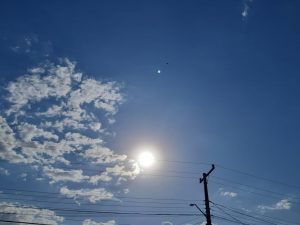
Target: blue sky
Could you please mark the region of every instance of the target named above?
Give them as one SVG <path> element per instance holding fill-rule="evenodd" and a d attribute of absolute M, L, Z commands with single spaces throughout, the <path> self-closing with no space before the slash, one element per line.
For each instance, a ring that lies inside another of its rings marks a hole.
<path fill-rule="evenodd" d="M 208 1 L 131 1 L 1 1 L 0 6 L 0 80 L 1 84 L 0 133 L 0 220 L 12 221 L 3 224 L 17 224 L 21 221 L 57 225 L 126 225 L 154 224 L 173 225 L 201 224 L 204 220 L 197 210 L 188 205 L 194 202 L 203 208 L 203 188 L 199 181 L 200 175 L 210 169 L 210 164 L 214 163 L 216 168 L 209 180 L 210 200 L 218 205 L 211 204 L 214 224 L 232 224 L 232 220 L 255 224 L 269 223 L 282 224 L 299 224 L 300 184 L 298 174 L 300 121 L 299 92 L 300 5 L 299 1 L 262 1 L 254 0 Z M 155 163 L 151 168 L 145 168 L 136 161 L 141 150 L 140 146 L 154 146 Z M 153 215 L 159 213 L 172 215 Z"/>

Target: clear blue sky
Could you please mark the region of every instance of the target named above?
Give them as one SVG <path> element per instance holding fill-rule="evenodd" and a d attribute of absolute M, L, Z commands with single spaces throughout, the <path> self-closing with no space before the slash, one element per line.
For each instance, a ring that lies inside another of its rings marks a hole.
<path fill-rule="evenodd" d="M 122 212 L 140 212 L 199 213 L 196 209 L 188 206 L 191 200 L 202 206 L 203 189 L 198 180 L 202 173 L 210 169 L 210 162 L 217 165 L 209 183 L 211 201 L 263 218 L 267 216 L 299 221 L 300 200 L 299 159 L 300 112 L 299 99 L 300 1 L 219 0 L 169 1 L 10 1 L 0 2 L 0 80 L 1 84 L 0 139 L 0 210 L 0 220 L 27 221 L 56 224 L 115 225 L 191 224 L 204 222 L 203 217 L 167 216 L 143 216 L 104 214 L 81 215 L 77 212 L 66 213 L 60 208 Z M 144 169 L 135 162 L 141 145 L 154 145 L 156 161 L 153 167 Z M 27 206 L 50 210 L 57 214 L 46 220 L 44 216 L 28 215 Z M 213 205 L 213 214 L 232 219 Z M 235 217 L 245 221 L 252 219 L 227 210 Z M 215 218 L 215 224 L 226 224 L 225 219 Z M 105 206 L 119 204 L 133 207 Z M 13 209 L 14 214 L 7 214 L 9 208 Z M 45 192 L 38 194 L 26 190 Z M 196 219 L 190 223 L 183 223 L 190 219 Z M 256 176 L 248 176 L 240 171 Z"/>

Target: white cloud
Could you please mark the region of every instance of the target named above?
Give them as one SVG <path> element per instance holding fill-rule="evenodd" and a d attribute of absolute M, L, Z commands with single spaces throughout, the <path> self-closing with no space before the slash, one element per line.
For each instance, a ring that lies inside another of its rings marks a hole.
<path fill-rule="evenodd" d="M 238 194 L 236 192 L 226 191 L 225 192 L 224 188 L 219 188 L 218 193 L 219 191 L 220 196 L 221 196 L 229 198 L 233 198 L 237 197 Z"/>
<path fill-rule="evenodd" d="M 0 219 L 3 220 L 9 220 L 19 222 L 32 222 L 46 224 L 57 225 L 64 221 L 64 218 L 55 214 L 55 212 L 47 209 L 38 209 L 34 207 L 26 205 L 21 205 L 17 203 L 13 204 L 11 203 L 1 202 L 0 205 Z M 18 223 L 10 223 L 13 224 L 20 224 Z"/>
<path fill-rule="evenodd" d="M 115 225 L 117 224 L 115 220 L 111 220 L 106 222 L 96 222 L 90 219 L 87 219 L 83 221 L 82 225 Z"/>
<path fill-rule="evenodd" d="M 26 173 L 21 173 L 20 176 L 24 182 L 25 180 L 26 182 L 28 174 Z"/>
<path fill-rule="evenodd" d="M 106 146 L 105 138 L 108 131 L 105 125 L 109 125 L 123 100 L 119 84 L 115 82 L 103 82 L 92 79 L 75 70 L 75 64 L 66 59 L 58 64 L 46 63 L 31 69 L 24 75 L 9 83 L 5 88 L 7 94 L 0 99 L 7 105 L 0 112 L 0 158 L 12 164 L 21 163 L 28 164 L 37 171 L 37 176 L 41 178 L 47 177 L 50 183 L 65 182 L 81 183 L 86 185 L 102 183 L 117 184 L 135 178 L 139 173 L 139 166 L 124 154 L 118 154 Z M 104 188 L 100 189 L 85 189 L 77 190 L 62 189 L 65 195 L 88 198 L 92 201 L 96 201 L 114 196 Z M 101 166 L 104 172 L 93 174 L 87 170 L 90 164 Z M 82 162 L 84 166 L 79 169 L 70 166 L 74 162 Z M 96 197 L 92 196 L 91 192 L 95 193 Z M 38 174 L 39 170 L 43 174 Z"/>
<path fill-rule="evenodd" d="M 120 177 L 133 179 L 140 173 L 140 169 L 137 163 L 132 163 L 128 165 L 131 167 L 129 169 L 128 167 L 126 168 L 123 164 L 122 166 L 118 165 L 116 165 L 113 167 L 107 167 L 106 169 L 107 173 L 114 175 L 112 176 L 116 176 Z"/>
<path fill-rule="evenodd" d="M 250 3 L 254 0 L 244 0 L 243 5 L 243 9 L 241 13 L 242 16 L 245 20 L 247 18 L 249 13 L 250 8 L 249 4 L 250 6 Z"/>
<path fill-rule="evenodd" d="M 173 225 L 173 223 L 168 221 L 164 221 L 163 223 L 162 221 L 162 225 Z"/>
<path fill-rule="evenodd" d="M 102 174 L 90 176 L 89 180 L 90 178 L 89 182 L 95 185 L 97 185 L 99 181 L 100 182 L 101 181 L 108 182 L 112 180 L 112 177 L 107 174 L 109 173 L 105 172 L 100 173 Z"/>
<path fill-rule="evenodd" d="M 32 124 L 25 123 L 21 123 L 18 127 L 20 138 L 24 141 L 28 143 L 34 140 L 32 139 L 35 138 L 43 138 L 47 140 L 53 140 L 57 141 L 58 140 L 58 136 L 50 132 L 46 131 L 42 129 L 37 128 L 37 126 Z"/>
<path fill-rule="evenodd" d="M 281 200 L 275 204 L 270 206 L 264 205 L 259 205 L 258 208 L 261 212 L 264 212 L 270 210 L 270 211 L 277 210 L 290 210 L 292 206 L 291 202 L 287 199 L 283 199 Z"/>
<path fill-rule="evenodd" d="M 105 189 L 104 188 L 86 189 L 80 189 L 74 190 L 76 189 L 70 189 L 67 187 L 63 187 L 60 189 L 60 193 L 70 198 L 72 198 L 76 200 L 79 199 L 83 198 L 84 199 L 88 199 L 90 202 L 95 203 L 98 201 L 105 200 L 116 200 L 114 197 L 113 193 L 109 192 Z"/>
<path fill-rule="evenodd" d="M 60 181 L 67 182 L 72 182 L 79 183 L 89 178 L 89 176 L 84 176 L 82 170 L 66 170 L 58 168 L 54 168 L 49 166 L 45 166 L 43 169 L 43 173 L 51 180 L 50 183 L 55 183 Z"/>
<path fill-rule="evenodd" d="M 0 167 L 0 174 L 6 175 L 6 176 L 10 175 L 9 171 L 7 169 Z"/>
<path fill-rule="evenodd" d="M 232 198 L 237 197 L 237 193 L 233 192 L 225 191 L 221 191 L 220 194 L 222 196 Z"/>
<path fill-rule="evenodd" d="M 86 158 L 95 160 L 95 162 L 100 164 L 107 163 L 111 163 L 121 161 L 125 161 L 127 158 L 127 156 L 125 155 L 114 154 L 114 152 L 107 148 L 102 146 L 100 142 L 99 145 L 94 145 L 94 148 L 91 148 L 86 151 L 81 155 Z"/>
<path fill-rule="evenodd" d="M 8 161 L 12 163 L 19 163 L 23 162 L 30 163 L 22 154 L 19 154 L 15 151 L 17 140 L 16 140 L 14 132 L 8 124 L 6 120 L 6 119 L 1 116 L 0 117 L 0 139 L 1 137 L 0 146 L 0 150 L 1 148 L 0 154 L 0 158 L 1 158 Z"/>

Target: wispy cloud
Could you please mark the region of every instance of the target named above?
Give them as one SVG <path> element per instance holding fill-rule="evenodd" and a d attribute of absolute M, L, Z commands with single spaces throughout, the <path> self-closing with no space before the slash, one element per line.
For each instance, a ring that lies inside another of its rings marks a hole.
<path fill-rule="evenodd" d="M 247 18 L 249 13 L 250 8 L 250 4 L 254 1 L 252 0 L 244 0 L 243 3 L 243 9 L 241 13 L 242 17 L 245 19 Z"/>
<path fill-rule="evenodd" d="M 287 199 L 283 199 L 281 200 L 275 204 L 271 205 L 272 206 L 264 205 L 259 205 L 258 208 L 261 212 L 269 211 L 280 210 L 290 210 L 292 206 L 291 202 Z"/>
<path fill-rule="evenodd" d="M 237 197 L 237 193 L 233 192 L 226 191 L 222 191 L 221 193 L 220 191 L 220 195 L 225 197 L 229 197 L 232 198 Z"/>
<path fill-rule="evenodd" d="M 44 174 L 50 179 L 50 183 L 55 183 L 61 181 L 65 182 L 69 181 L 77 183 L 79 183 L 85 180 L 89 179 L 89 176 L 84 176 L 82 170 L 66 170 L 58 168 L 54 168 L 50 166 L 45 166 L 43 169 Z"/>
<path fill-rule="evenodd" d="M 11 50 L 16 53 L 31 53 L 32 49 L 33 46 L 39 42 L 37 35 L 27 35 L 22 37 L 21 37 L 14 46 L 11 47 Z"/>
<path fill-rule="evenodd" d="M 40 209 L 30 206 L 26 205 L 22 205 L 18 203 L 11 203 L 1 202 L 0 205 L 0 218 L 3 220 L 13 221 L 20 222 L 31 222 L 45 224 L 57 225 L 64 221 L 64 218 L 60 216 L 57 216 L 55 212 L 47 209 Z"/>
<path fill-rule="evenodd" d="M 173 223 L 168 221 L 164 221 L 163 223 L 162 221 L 162 225 L 173 225 Z"/>
<path fill-rule="evenodd" d="M 60 189 L 60 193 L 70 198 L 72 198 L 76 200 L 81 199 L 88 199 L 90 202 L 95 203 L 102 200 L 116 200 L 114 197 L 113 193 L 109 192 L 105 189 L 104 188 L 86 189 L 70 189 L 67 187 L 63 187 Z"/>
<path fill-rule="evenodd" d="M 83 221 L 82 225 L 115 225 L 117 224 L 115 220 L 111 220 L 106 222 L 97 222 L 90 219 L 87 219 Z"/>
<path fill-rule="evenodd" d="M 9 38 L 10 42 L 6 43 L 8 47 L 13 53 L 21 55 L 26 55 L 26 57 L 33 58 L 41 58 L 50 56 L 53 52 L 53 49 L 52 42 L 48 40 L 42 40 L 38 35 L 34 34 L 29 34 L 18 37 L 13 37 Z"/>
<path fill-rule="evenodd" d="M 10 175 L 9 171 L 7 169 L 0 167 L 0 174 L 6 175 L 6 176 Z"/>
<path fill-rule="evenodd" d="M 237 197 L 238 194 L 236 192 L 226 191 L 222 188 L 219 189 L 220 196 L 226 197 L 229 198 L 233 198 Z"/>

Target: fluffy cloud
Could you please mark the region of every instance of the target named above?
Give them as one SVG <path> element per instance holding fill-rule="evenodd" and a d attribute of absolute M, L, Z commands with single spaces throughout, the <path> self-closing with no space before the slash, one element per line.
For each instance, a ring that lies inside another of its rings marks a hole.
<path fill-rule="evenodd" d="M 0 150 L 1 148 L 0 154 L 0 158 L 1 158 L 8 161 L 12 163 L 19 163 L 24 162 L 28 163 L 31 162 L 27 160 L 22 154 L 18 154 L 14 149 L 17 147 L 16 143 L 18 142 L 17 141 L 15 137 L 14 132 L 11 128 L 7 123 L 6 119 L 4 117 L 0 116 L 0 139 L 1 137 L 0 146 Z"/>
<path fill-rule="evenodd" d="M 116 225 L 116 221 L 115 220 L 111 220 L 106 222 L 96 222 L 90 219 L 87 219 L 83 221 L 82 225 Z"/>
<path fill-rule="evenodd" d="M 0 158 L 14 164 L 24 163 L 41 172 L 38 176 L 47 177 L 50 183 L 64 182 L 73 183 L 81 183 L 89 187 L 79 190 L 71 190 L 67 188 L 62 188 L 60 193 L 73 198 L 87 198 L 93 202 L 105 199 L 110 199 L 114 196 L 104 188 L 96 189 L 89 189 L 90 185 L 102 183 L 113 185 L 135 178 L 140 172 L 138 165 L 123 154 L 118 154 L 106 146 L 105 136 L 109 133 L 106 127 L 113 121 L 119 106 L 123 101 L 123 97 L 120 91 L 120 85 L 115 82 L 103 82 L 92 79 L 75 70 L 75 63 L 65 59 L 58 64 L 46 63 L 31 69 L 26 74 L 7 84 L 5 88 L 6 94 L 0 99 L 4 106 L 0 112 Z M 91 164 L 103 169 L 102 173 L 91 173 L 88 168 Z M 72 163 L 82 163 L 79 169 L 73 167 Z"/>
<path fill-rule="evenodd" d="M 76 200 L 79 199 L 88 199 L 90 202 L 95 203 L 98 201 L 105 200 L 111 200 L 115 199 L 113 193 L 109 192 L 105 189 L 104 188 L 88 189 L 70 189 L 67 187 L 63 187 L 60 189 L 60 193 L 68 197 L 68 198 L 72 198 Z"/>
<path fill-rule="evenodd" d="M 290 203 L 288 199 L 283 199 L 281 200 L 275 204 L 270 206 L 264 205 L 259 205 L 258 208 L 261 212 L 264 212 L 269 210 L 273 211 L 274 210 L 290 210 L 292 206 L 291 201 Z"/>
<path fill-rule="evenodd" d="M 1 202 L 0 205 L 0 216 L 1 220 L 9 220 L 19 222 L 19 223 L 10 223 L 13 224 L 20 224 L 21 221 L 22 222 L 32 222 L 46 224 L 57 225 L 64 221 L 64 218 L 60 216 L 57 216 L 54 211 L 49 210 L 45 209 L 38 209 L 31 206 L 17 204 L 17 203 L 13 204 L 11 203 Z"/>

